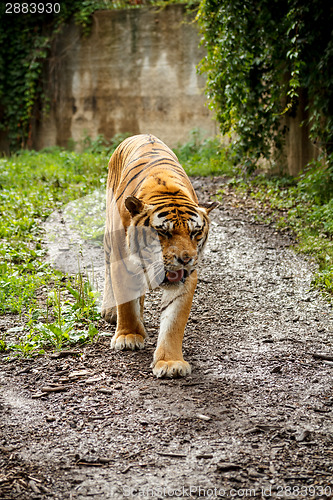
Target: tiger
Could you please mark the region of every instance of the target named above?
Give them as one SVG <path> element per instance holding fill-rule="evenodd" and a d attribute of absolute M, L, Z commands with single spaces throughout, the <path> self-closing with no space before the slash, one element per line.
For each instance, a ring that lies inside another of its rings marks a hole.
<path fill-rule="evenodd" d="M 189 316 L 197 281 L 197 267 L 208 237 L 210 212 L 219 202 L 200 204 L 190 180 L 172 150 L 158 138 L 150 134 L 140 134 L 125 139 L 114 151 L 108 165 L 106 221 L 104 239 L 105 269 L 105 281 L 101 315 L 107 322 L 116 323 L 116 330 L 111 340 L 111 348 L 117 350 L 131 350 L 142 349 L 147 335 L 143 321 L 144 296 L 147 290 L 156 287 L 162 288 L 160 327 L 152 364 L 153 374 L 157 377 L 183 377 L 191 373 L 191 365 L 183 359 L 182 347 L 185 329 Z"/>

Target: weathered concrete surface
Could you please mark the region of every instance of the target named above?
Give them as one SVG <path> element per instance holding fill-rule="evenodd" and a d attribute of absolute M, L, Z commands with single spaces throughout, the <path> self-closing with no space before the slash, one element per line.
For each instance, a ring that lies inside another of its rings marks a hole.
<path fill-rule="evenodd" d="M 94 14 L 91 34 L 87 37 L 82 36 L 78 27 L 73 23 L 65 27 L 55 43 L 50 61 L 50 83 L 51 111 L 38 130 L 35 147 L 39 148 L 54 145 L 67 146 L 69 139 L 79 142 L 87 135 L 93 138 L 100 134 L 108 138 L 123 132 L 138 133 L 151 132 L 173 146 L 179 141 L 185 141 L 192 129 L 199 128 L 210 135 L 214 135 L 216 126 L 207 107 L 204 93 L 205 79 L 197 74 L 196 66 L 205 53 L 199 46 L 200 38 L 192 16 L 186 16 L 183 5 L 175 5 L 159 11 L 150 9 L 111 11 L 98 11 Z"/>

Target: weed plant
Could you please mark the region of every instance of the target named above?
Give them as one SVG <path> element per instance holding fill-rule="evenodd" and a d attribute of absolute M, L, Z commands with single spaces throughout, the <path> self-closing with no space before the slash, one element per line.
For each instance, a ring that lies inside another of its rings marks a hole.
<path fill-rule="evenodd" d="M 235 189 L 242 192 L 247 191 L 251 197 L 255 199 L 260 207 L 264 209 L 264 222 L 273 223 L 278 230 L 292 230 L 296 238 L 296 250 L 310 256 L 318 266 L 318 270 L 315 274 L 312 282 L 313 286 L 320 289 L 333 304 L 333 179 L 331 173 L 322 162 L 313 162 L 298 178 L 284 177 L 269 177 L 265 175 L 258 175 L 252 178 L 232 178 L 231 183 Z M 257 219 L 263 221 L 262 216 L 257 214 Z"/>

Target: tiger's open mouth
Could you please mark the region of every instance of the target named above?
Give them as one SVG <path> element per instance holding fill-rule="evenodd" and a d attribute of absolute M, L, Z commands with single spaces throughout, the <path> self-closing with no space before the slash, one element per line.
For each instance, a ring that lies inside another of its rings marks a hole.
<path fill-rule="evenodd" d="M 181 282 L 184 283 L 186 278 L 189 274 L 187 270 L 185 269 L 180 269 L 178 270 L 165 270 L 165 277 L 163 281 L 164 284 L 169 283 L 177 283 Z"/>

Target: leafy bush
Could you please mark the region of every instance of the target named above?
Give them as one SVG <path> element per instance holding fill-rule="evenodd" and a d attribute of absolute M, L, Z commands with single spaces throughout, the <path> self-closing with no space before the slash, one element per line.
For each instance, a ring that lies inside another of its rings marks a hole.
<path fill-rule="evenodd" d="M 283 144 L 284 132 L 281 126 L 281 116 L 285 113 L 294 114 L 301 98 L 307 104 L 308 122 L 311 138 L 317 142 L 327 160 L 331 173 L 333 169 L 333 41 L 332 37 L 333 11 L 325 0 L 260 0 L 256 2 L 239 0 L 201 0 L 198 18 L 207 54 L 201 63 L 201 70 L 207 74 L 207 94 L 215 111 L 223 134 L 230 133 L 240 162 L 250 170 L 255 168 L 258 159 L 262 157 L 272 160 Z"/>

